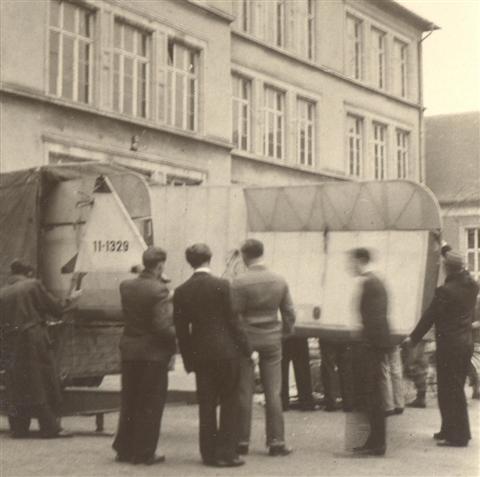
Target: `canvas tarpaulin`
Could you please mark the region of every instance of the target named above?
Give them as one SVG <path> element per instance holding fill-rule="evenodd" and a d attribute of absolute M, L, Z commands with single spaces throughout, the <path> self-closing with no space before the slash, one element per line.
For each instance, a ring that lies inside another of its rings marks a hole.
<path fill-rule="evenodd" d="M 10 264 L 15 257 L 36 267 L 37 261 L 38 221 L 39 223 L 37 200 L 39 194 L 41 173 L 39 169 L 29 169 L 0 175 L 0 286 L 4 285 L 10 270 Z"/>

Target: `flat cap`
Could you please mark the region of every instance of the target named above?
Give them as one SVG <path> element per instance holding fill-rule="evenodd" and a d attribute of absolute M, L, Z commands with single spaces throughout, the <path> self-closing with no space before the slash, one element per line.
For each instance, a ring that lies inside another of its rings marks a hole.
<path fill-rule="evenodd" d="M 154 246 L 150 246 L 143 252 L 142 259 L 144 265 L 148 263 L 161 262 L 166 260 L 167 254 L 162 248 Z"/>
<path fill-rule="evenodd" d="M 464 259 L 462 255 L 456 252 L 449 250 L 451 251 L 447 251 L 444 255 L 444 260 L 445 266 L 446 266 L 452 269 L 459 270 L 463 269 L 465 265 Z"/>

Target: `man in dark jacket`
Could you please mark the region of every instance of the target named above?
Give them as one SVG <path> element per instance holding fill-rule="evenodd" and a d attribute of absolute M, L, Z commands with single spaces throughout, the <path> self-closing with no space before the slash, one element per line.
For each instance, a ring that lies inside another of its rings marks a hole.
<path fill-rule="evenodd" d="M 386 289 L 382 282 L 375 274 L 367 270 L 372 257 L 368 249 L 358 248 L 350 251 L 350 264 L 352 274 L 362 279 L 359 307 L 360 315 L 363 327 L 362 332 L 362 342 L 353 346 L 354 405 L 354 409 L 359 410 L 366 413 L 370 426 L 370 433 L 364 445 L 353 449 L 358 455 L 384 455 L 386 450 L 386 426 L 381 384 L 382 376 L 382 363 L 391 345 L 390 340 L 390 330 L 387 316 L 388 310 L 388 297 Z"/>
<path fill-rule="evenodd" d="M 473 349 L 472 334 L 472 323 L 474 310 L 479 287 L 465 269 L 462 256 L 452 251 L 445 252 L 443 261 L 446 277 L 444 285 L 437 288 L 435 295 L 429 307 L 425 311 L 414 330 L 406 341 L 414 345 L 418 343 L 431 327 L 435 324 L 436 344 L 436 353 L 438 400 L 442 423 L 440 432 L 434 434 L 434 438 L 441 441 L 437 445 L 461 447 L 467 446 L 471 436 L 464 388 Z"/>
<path fill-rule="evenodd" d="M 118 461 L 149 465 L 164 461 L 166 457 L 155 455 L 160 432 L 160 425 L 167 394 L 169 361 L 176 350 L 175 339 L 169 290 L 161 278 L 167 254 L 159 247 L 149 247 L 143 254 L 143 264 L 145 268 L 138 277 L 120 283 L 120 292 L 125 325 L 120 344 L 122 371 L 121 407 L 118 430 L 113 445 Z"/>
<path fill-rule="evenodd" d="M 240 357 L 250 358 L 251 350 L 245 334 L 242 330 L 238 318 L 232 313 L 230 301 L 230 289 L 228 281 L 212 276 L 209 266 L 212 254 L 208 246 L 204 244 L 196 244 L 186 249 L 186 260 L 194 270 L 193 276 L 175 290 L 174 301 L 174 319 L 180 348 L 186 372 L 195 371 L 199 406 L 200 434 L 200 453 L 205 464 L 220 467 L 232 467 L 241 465 L 245 462 L 238 458 L 236 448 L 238 437 L 238 400 L 240 377 Z M 218 427 L 216 415 L 218 403 L 220 407 L 220 422 Z"/>
<path fill-rule="evenodd" d="M 47 332 L 47 316 L 59 317 L 82 292 L 77 291 L 72 294 L 65 304 L 48 292 L 40 281 L 31 277 L 33 268 L 15 259 L 11 265 L 11 274 L 6 285 L 0 289 L 0 344 L 2 363 L 0 367 L 5 369 L 6 391 L 9 421 L 13 437 L 19 438 L 28 436 L 31 417 L 35 417 L 39 420 L 40 434 L 44 438 L 61 437 L 70 437 L 71 434 L 61 429 L 58 419 L 61 401 L 61 392 L 52 345 Z"/>

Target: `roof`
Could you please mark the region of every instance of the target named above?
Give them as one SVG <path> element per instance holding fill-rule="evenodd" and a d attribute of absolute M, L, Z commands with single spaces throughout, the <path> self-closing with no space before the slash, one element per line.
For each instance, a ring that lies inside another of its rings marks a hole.
<path fill-rule="evenodd" d="M 389 12 L 395 15 L 399 15 L 404 17 L 411 23 L 415 26 L 423 31 L 428 31 L 437 30 L 441 28 L 433 22 L 415 13 L 411 10 L 402 5 L 394 0 L 369 0 L 380 8 Z"/>
<path fill-rule="evenodd" d="M 441 203 L 454 203 L 467 206 L 480 200 L 480 111 L 433 116 L 425 118 L 426 142 L 426 183 L 436 195 Z"/>

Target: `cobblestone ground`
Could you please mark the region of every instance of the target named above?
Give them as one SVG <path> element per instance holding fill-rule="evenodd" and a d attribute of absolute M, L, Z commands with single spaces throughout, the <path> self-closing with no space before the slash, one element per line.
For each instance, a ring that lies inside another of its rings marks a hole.
<path fill-rule="evenodd" d="M 226 470 L 205 467 L 201 465 L 197 447 L 197 409 L 195 405 L 171 404 L 166 408 L 159 450 L 167 455 L 166 463 L 150 467 L 116 463 L 110 445 L 113 438 L 102 436 L 88 436 L 81 433 L 94 429 L 93 418 L 77 417 L 64 419 L 64 427 L 78 433 L 73 439 L 43 440 L 35 438 L 24 440 L 12 440 L 6 431 L 7 423 L 4 418 L 0 418 L 0 477 L 13 477 L 40 476 L 44 477 L 65 476 L 209 476 L 227 475 L 238 476 L 447 476 L 480 476 L 480 402 L 469 400 L 469 408 L 473 438 L 468 448 L 441 448 L 436 446 L 431 436 L 439 427 L 439 416 L 435 401 L 431 399 L 427 409 L 407 409 L 403 415 L 388 418 L 388 448 L 386 457 L 353 457 L 344 451 L 345 439 L 346 415 L 340 412 L 328 413 L 321 411 L 306 413 L 291 411 L 285 414 L 288 443 L 296 449 L 291 456 L 272 458 L 267 456 L 264 441 L 263 407 L 259 404 L 255 405 L 251 452 L 244 467 Z M 106 430 L 114 432 L 118 416 L 113 414 L 106 417 Z"/>

